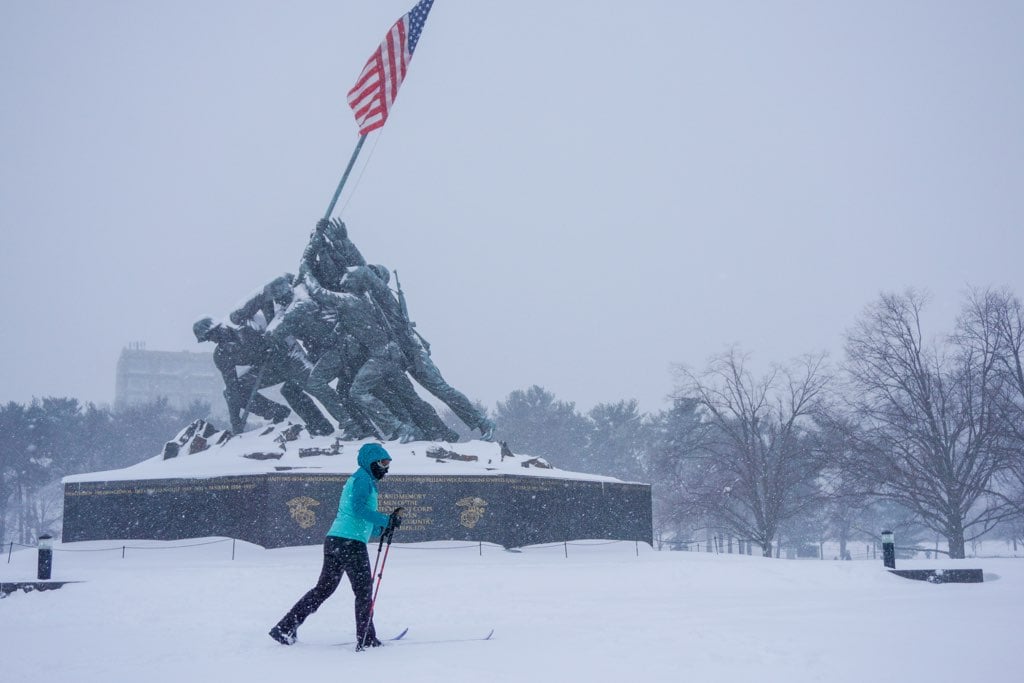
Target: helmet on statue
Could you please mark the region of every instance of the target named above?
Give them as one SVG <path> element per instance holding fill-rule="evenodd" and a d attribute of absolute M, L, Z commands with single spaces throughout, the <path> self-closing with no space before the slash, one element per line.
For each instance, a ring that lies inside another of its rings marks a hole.
<path fill-rule="evenodd" d="M 203 342 L 208 341 L 208 336 L 210 332 L 216 325 L 216 324 L 211 317 L 204 317 L 197 321 L 193 326 L 193 332 L 198 342 Z"/>
<path fill-rule="evenodd" d="M 379 264 L 370 264 L 368 267 L 380 280 L 386 284 L 388 284 L 390 280 L 390 272 L 386 266 Z"/>

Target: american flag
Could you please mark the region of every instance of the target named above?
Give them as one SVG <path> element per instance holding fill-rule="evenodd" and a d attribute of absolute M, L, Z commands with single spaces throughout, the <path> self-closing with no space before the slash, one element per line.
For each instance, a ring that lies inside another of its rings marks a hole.
<path fill-rule="evenodd" d="M 348 103 L 353 110 L 360 134 L 364 135 L 384 125 L 405 75 L 434 0 L 422 0 L 392 26 L 379 47 L 366 63 L 355 85 L 348 93 Z"/>

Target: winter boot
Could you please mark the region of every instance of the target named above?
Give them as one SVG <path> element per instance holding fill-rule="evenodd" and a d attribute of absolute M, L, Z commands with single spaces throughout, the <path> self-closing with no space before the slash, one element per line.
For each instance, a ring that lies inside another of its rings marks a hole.
<path fill-rule="evenodd" d="M 382 646 L 382 642 L 375 636 L 367 636 L 365 642 L 357 645 L 356 651 L 361 651 L 365 649 L 370 648 L 378 647 Z"/>
<path fill-rule="evenodd" d="M 268 632 L 271 638 L 284 645 L 290 645 L 294 644 L 297 638 L 297 632 L 293 629 L 282 628 L 280 625 L 276 625 Z"/>
<path fill-rule="evenodd" d="M 483 418 L 477 428 L 479 429 L 482 435 L 482 440 L 487 441 L 494 441 L 494 433 L 496 426 L 494 422 L 487 418 Z"/>

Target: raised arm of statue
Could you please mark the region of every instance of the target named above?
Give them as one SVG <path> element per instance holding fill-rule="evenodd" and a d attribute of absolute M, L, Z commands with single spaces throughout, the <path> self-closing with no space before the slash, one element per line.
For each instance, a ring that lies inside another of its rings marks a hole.
<path fill-rule="evenodd" d="M 258 312 L 263 312 L 265 321 L 270 319 L 264 309 L 263 296 L 262 291 L 249 299 L 241 306 L 230 313 L 229 318 L 232 323 L 236 325 L 244 325 L 253 321 Z"/>
<path fill-rule="evenodd" d="M 308 284 L 312 286 L 320 287 L 321 285 L 316 275 L 314 264 L 318 250 L 317 245 L 317 235 L 315 232 L 311 237 L 305 248 L 300 262 L 299 275 L 300 280 L 304 280 Z"/>
<path fill-rule="evenodd" d="M 265 327 L 278 313 L 290 304 L 294 297 L 292 290 L 292 283 L 295 277 L 290 273 L 285 273 L 265 285 L 262 289 L 229 315 L 231 322 L 236 325 L 244 325 L 248 324 L 260 328 Z M 256 319 L 257 313 L 262 313 L 263 317 L 262 321 Z"/>
<path fill-rule="evenodd" d="M 306 288 L 312 298 L 321 305 L 329 309 L 337 309 L 345 306 L 346 302 L 350 301 L 356 295 L 346 292 L 341 292 L 333 291 L 319 285 L 314 277 L 306 276 L 304 283 Z"/>
<path fill-rule="evenodd" d="M 344 268 L 366 265 L 366 261 L 354 243 L 349 239 L 346 225 L 338 218 L 330 220 L 322 233 L 331 247 L 329 254 L 337 267 Z"/>
<path fill-rule="evenodd" d="M 358 249 L 348 238 L 347 229 L 340 219 L 327 220 L 321 219 L 317 224 L 304 250 L 300 265 L 300 276 L 313 284 L 336 291 L 340 288 L 341 281 L 350 267 L 365 265 L 365 261 Z"/>

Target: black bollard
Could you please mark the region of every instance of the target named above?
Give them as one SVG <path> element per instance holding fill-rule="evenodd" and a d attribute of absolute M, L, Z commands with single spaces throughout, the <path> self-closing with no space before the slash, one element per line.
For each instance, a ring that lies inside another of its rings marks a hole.
<path fill-rule="evenodd" d="M 44 534 L 38 538 L 38 554 L 37 577 L 40 580 L 49 580 L 51 577 L 52 561 L 52 536 Z"/>
<path fill-rule="evenodd" d="M 891 569 L 895 569 L 895 556 L 894 535 L 892 531 L 886 530 L 882 532 L 882 539 L 883 561 L 884 566 Z"/>

